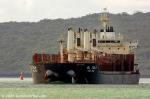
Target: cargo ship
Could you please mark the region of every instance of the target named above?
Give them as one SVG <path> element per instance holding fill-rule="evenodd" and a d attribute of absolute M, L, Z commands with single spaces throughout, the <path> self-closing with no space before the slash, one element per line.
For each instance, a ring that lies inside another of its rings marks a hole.
<path fill-rule="evenodd" d="M 100 15 L 100 20 L 101 28 L 98 30 L 94 29 L 92 33 L 87 29 L 80 28 L 76 31 L 72 28 L 68 28 L 67 39 L 67 46 L 66 48 L 64 47 L 65 41 L 63 37 L 61 37 L 58 41 L 59 46 L 59 50 L 58 54 L 55 54 L 35 53 L 32 58 L 32 63 L 30 66 L 32 74 L 33 82 L 33 83 L 37 84 L 52 83 L 61 83 L 84 84 L 137 84 L 139 83 L 140 73 L 138 68 L 138 64 L 135 61 L 135 49 L 136 49 L 138 45 L 138 41 L 132 40 L 131 41 L 125 40 L 123 35 L 115 32 L 114 28 L 110 25 L 109 20 L 109 15 L 106 9 L 104 9 L 104 10 Z"/>

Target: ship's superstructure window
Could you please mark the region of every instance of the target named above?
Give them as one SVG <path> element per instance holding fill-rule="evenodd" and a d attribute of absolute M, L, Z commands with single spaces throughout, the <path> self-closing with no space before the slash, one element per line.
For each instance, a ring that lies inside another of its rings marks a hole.
<path fill-rule="evenodd" d="M 77 38 L 77 45 L 78 47 L 82 45 L 81 44 L 80 42 L 81 42 L 80 38 Z"/>
<path fill-rule="evenodd" d="M 106 43 L 110 43 L 110 41 L 106 41 Z"/>
<path fill-rule="evenodd" d="M 93 39 L 93 47 L 96 47 L 96 39 Z"/>
<path fill-rule="evenodd" d="M 98 40 L 98 43 L 120 43 L 120 41 L 118 40 Z"/>
<path fill-rule="evenodd" d="M 104 32 L 103 28 L 102 30 L 101 28 L 100 32 Z"/>

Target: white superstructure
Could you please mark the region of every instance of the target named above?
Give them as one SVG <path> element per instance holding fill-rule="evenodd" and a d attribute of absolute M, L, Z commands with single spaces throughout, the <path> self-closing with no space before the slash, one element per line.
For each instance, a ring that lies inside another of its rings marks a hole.
<path fill-rule="evenodd" d="M 94 57 L 93 53 L 98 52 L 112 54 L 128 54 L 133 53 L 135 48 L 137 48 L 138 44 L 138 42 L 132 41 L 126 42 L 122 34 L 118 33 L 115 32 L 113 26 L 110 26 L 109 23 L 108 17 L 108 13 L 105 8 L 104 11 L 101 15 L 100 22 L 101 20 L 102 27 L 100 30 L 96 30 L 96 29 L 92 32 L 91 32 L 86 29 L 79 28 L 79 31 L 76 32 L 71 28 L 68 29 L 68 38 L 67 45 L 68 59 L 69 61 L 73 61 L 75 58 L 79 60 L 82 57 L 84 57 L 84 59 L 93 59 Z"/>

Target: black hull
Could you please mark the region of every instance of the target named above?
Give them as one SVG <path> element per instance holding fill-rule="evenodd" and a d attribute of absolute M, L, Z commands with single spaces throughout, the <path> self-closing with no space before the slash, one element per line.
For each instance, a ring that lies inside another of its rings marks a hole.
<path fill-rule="evenodd" d="M 42 83 L 41 78 L 43 79 L 43 83 L 52 83 L 56 81 L 59 81 L 65 83 L 76 83 L 83 84 L 87 83 L 90 84 L 94 84 L 98 81 L 94 80 L 96 79 L 97 71 L 98 73 L 97 66 L 93 63 L 46 63 L 48 64 L 44 64 L 41 66 L 33 65 L 35 69 L 36 66 L 36 72 L 32 70 L 33 74 L 33 76 L 32 74 L 35 83 L 38 83 L 38 78 L 41 84 L 41 81 Z M 36 77 L 37 75 L 38 75 L 38 77 Z M 41 77 L 39 77 L 39 76 L 43 76 Z"/>
<path fill-rule="evenodd" d="M 86 84 L 138 84 L 139 82 L 140 75 L 139 73 L 127 72 L 105 72 L 99 71 L 97 65 L 94 64 L 96 63 L 48 63 L 44 64 L 32 65 L 31 66 L 33 81 L 35 84 L 50 83 L 69 83 Z"/>

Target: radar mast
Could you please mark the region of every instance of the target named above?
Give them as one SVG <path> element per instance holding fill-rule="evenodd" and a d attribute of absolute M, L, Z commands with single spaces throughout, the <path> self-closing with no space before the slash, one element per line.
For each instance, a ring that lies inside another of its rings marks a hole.
<path fill-rule="evenodd" d="M 100 21 L 104 30 L 105 32 L 108 25 L 109 21 L 108 16 L 107 8 L 102 9 L 105 10 L 101 13 L 100 17 Z"/>

